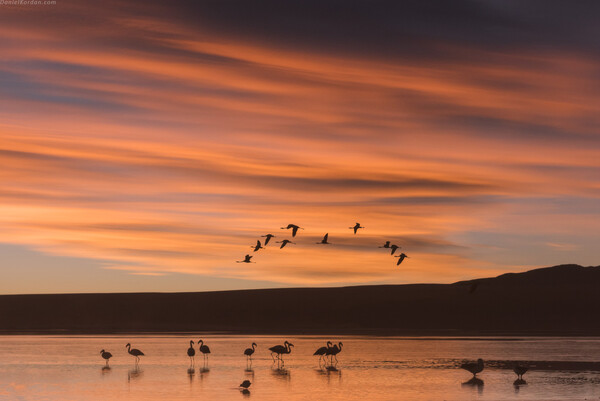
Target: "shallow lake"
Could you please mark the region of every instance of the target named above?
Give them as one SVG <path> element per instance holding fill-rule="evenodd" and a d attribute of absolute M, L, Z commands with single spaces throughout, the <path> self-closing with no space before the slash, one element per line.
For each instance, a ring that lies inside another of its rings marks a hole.
<path fill-rule="evenodd" d="M 0 400 L 235 400 L 251 399 L 260 400 L 489 400 L 578 400 L 600 399 L 600 356 L 600 338 L 484 338 L 428 338 L 344 336 L 338 337 L 307 336 L 159 335 L 113 336 L 0 336 Z M 344 342 L 337 365 L 330 367 L 320 364 L 313 352 L 329 340 Z M 186 353 L 191 338 L 196 341 L 201 337 L 212 351 L 205 366 L 201 355 L 196 356 L 195 367 L 190 371 L 190 361 Z M 487 364 L 477 383 L 469 382 L 472 375 L 459 367 L 463 361 L 483 358 Z M 283 357 L 284 363 L 273 362 L 268 348 L 287 340 L 294 344 L 291 353 Z M 526 384 L 514 385 L 516 376 L 512 370 L 513 361 L 527 361 L 531 368 L 525 375 Z M 137 367 L 125 346 L 128 342 L 145 353 Z M 243 352 L 253 341 L 258 344 L 252 364 L 248 366 Z M 108 369 L 100 355 L 101 348 L 113 353 Z M 244 393 L 237 387 L 244 379 L 252 382 L 248 393 Z"/>

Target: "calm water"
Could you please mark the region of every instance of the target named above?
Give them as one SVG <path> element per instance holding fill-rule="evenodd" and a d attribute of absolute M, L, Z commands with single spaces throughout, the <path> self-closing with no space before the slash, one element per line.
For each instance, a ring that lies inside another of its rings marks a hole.
<path fill-rule="evenodd" d="M 312 353 L 331 338 L 308 336 L 295 337 L 206 335 L 202 337 L 212 350 L 207 369 L 203 368 L 202 357 L 197 358 L 195 371 L 190 373 L 186 352 L 190 339 L 198 340 L 198 336 L 0 336 L 0 400 L 241 400 L 247 398 L 258 400 L 469 400 L 578 400 L 600 399 L 600 371 L 570 370 L 532 370 L 525 375 L 528 384 L 516 387 L 513 383 L 516 377 L 512 371 L 492 362 L 480 375 L 484 385 L 466 385 L 471 374 L 456 367 L 464 360 L 480 358 L 491 361 L 510 361 L 515 360 L 600 362 L 600 338 L 555 338 L 477 339 L 370 337 L 345 336 L 336 338 L 344 343 L 336 370 L 321 369 Z M 287 340 L 295 344 L 292 353 L 284 357 L 285 364 L 282 369 L 273 364 L 267 348 Z M 128 342 L 146 354 L 137 368 L 124 346 Z M 247 370 L 243 352 L 254 341 L 258 343 L 252 368 Z M 102 348 L 114 353 L 108 369 L 103 369 L 104 363 L 99 353 Z M 249 395 L 241 393 L 237 387 L 246 378 L 252 382 Z"/>

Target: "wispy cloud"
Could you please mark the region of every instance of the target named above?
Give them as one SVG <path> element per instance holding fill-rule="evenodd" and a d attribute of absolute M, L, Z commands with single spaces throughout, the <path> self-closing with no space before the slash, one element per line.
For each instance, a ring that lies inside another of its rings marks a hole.
<path fill-rule="evenodd" d="M 366 8 L 350 4 L 344 19 L 330 13 L 326 24 L 315 22 L 307 33 L 302 16 L 329 4 L 311 1 L 295 11 L 267 1 L 251 13 L 243 2 L 234 7 L 204 3 L 167 7 L 159 2 L 117 2 L 124 11 L 117 17 L 104 6 L 67 2 L 49 10 L 11 8 L 4 10 L 0 29 L 3 63 L 0 67 L 0 163 L 0 241 L 24 245 L 48 253 L 111 261 L 108 266 L 138 274 L 186 273 L 302 284 L 366 282 L 451 281 L 484 272 L 500 272 L 505 265 L 546 264 L 542 251 L 530 252 L 540 243 L 593 264 L 594 251 L 587 245 L 575 245 L 582 235 L 598 239 L 598 151 L 600 147 L 597 86 L 596 27 L 580 5 L 568 7 L 582 32 L 559 35 L 518 4 L 456 4 L 440 19 L 415 3 L 368 8 L 388 30 L 386 34 L 370 29 L 373 19 L 361 18 Z M 258 251 L 255 264 L 236 264 L 259 236 L 269 232 L 285 237 L 279 227 L 291 221 L 306 227 L 296 247 Z M 398 273 L 393 259 L 376 248 L 385 239 L 397 240 L 412 257 Z M 505 263 L 494 244 L 476 237 L 479 232 L 496 233 L 513 246 Z M 547 16 L 559 26 L 566 27 L 562 12 L 550 5 Z M 327 231 L 339 244 L 325 249 L 314 243 Z M 368 228 L 355 238 L 346 227 L 358 220 Z M 529 237 L 517 243 L 509 239 L 525 234 Z M 349 23 L 353 14 L 362 24 Z"/>

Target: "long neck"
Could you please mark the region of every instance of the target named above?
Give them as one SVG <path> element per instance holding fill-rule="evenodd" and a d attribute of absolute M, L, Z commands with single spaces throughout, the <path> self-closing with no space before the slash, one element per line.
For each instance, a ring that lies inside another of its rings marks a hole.
<path fill-rule="evenodd" d="M 252 344 L 252 350 L 254 350 L 256 346 L 256 344 Z"/>
<path fill-rule="evenodd" d="M 340 351 L 343 345 L 340 341 L 339 346 Z"/>

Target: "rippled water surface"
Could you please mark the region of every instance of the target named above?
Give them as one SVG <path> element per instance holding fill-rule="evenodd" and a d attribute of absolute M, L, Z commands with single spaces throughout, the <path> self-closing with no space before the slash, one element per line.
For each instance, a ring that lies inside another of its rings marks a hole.
<path fill-rule="evenodd" d="M 421 338 L 344 336 L 336 338 L 308 336 L 295 337 L 206 335 L 202 337 L 212 352 L 207 365 L 203 366 L 202 357 L 197 357 L 195 369 L 190 370 L 186 353 L 190 339 L 198 340 L 198 336 L 0 336 L 0 400 L 239 400 L 248 398 L 258 400 L 467 400 L 578 400 L 600 399 L 600 373 L 595 362 L 600 362 L 600 338 Z M 343 351 L 338 355 L 339 363 L 333 368 L 322 367 L 311 353 L 330 339 L 344 342 Z M 464 361 L 479 358 L 489 361 L 478 383 L 468 383 L 471 374 L 457 367 Z M 516 386 L 511 361 L 527 361 L 540 367 L 525 374 L 527 384 Z M 273 363 L 268 348 L 287 340 L 294 344 L 291 354 L 284 356 L 284 366 Z M 124 346 L 128 342 L 146 354 L 137 367 Z M 247 367 L 243 351 L 254 341 L 259 344 L 251 367 Z M 105 368 L 99 352 L 102 348 L 113 353 L 109 368 Z M 237 386 L 246 378 L 252 382 L 249 393 L 243 394 Z"/>

